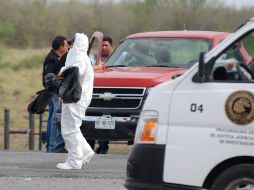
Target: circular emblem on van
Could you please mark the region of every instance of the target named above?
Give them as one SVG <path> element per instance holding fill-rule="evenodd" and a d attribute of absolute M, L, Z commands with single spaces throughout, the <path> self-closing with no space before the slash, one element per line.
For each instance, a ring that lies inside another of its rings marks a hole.
<path fill-rule="evenodd" d="M 253 121 L 254 117 L 254 95 L 251 93 L 247 91 L 239 91 L 235 92 L 229 96 L 226 102 L 225 109 L 226 113 L 228 117 L 232 122 L 240 125 L 244 125 L 248 124 Z"/>

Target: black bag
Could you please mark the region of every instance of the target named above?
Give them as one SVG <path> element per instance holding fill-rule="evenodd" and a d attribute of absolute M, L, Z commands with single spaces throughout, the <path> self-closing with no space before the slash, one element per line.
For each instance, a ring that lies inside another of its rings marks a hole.
<path fill-rule="evenodd" d="M 81 99 L 82 89 L 80 82 L 79 70 L 78 67 L 74 66 L 65 70 L 62 74 L 64 78 L 64 79 L 59 89 L 59 95 L 62 99 L 64 104 L 65 103 L 75 103 L 79 101 Z"/>
<path fill-rule="evenodd" d="M 39 91 L 35 94 L 39 94 L 38 95 L 28 106 L 27 111 L 32 114 L 39 114 L 43 113 L 46 107 L 49 103 L 51 99 L 55 93 L 55 92 L 44 89 L 44 90 Z"/>

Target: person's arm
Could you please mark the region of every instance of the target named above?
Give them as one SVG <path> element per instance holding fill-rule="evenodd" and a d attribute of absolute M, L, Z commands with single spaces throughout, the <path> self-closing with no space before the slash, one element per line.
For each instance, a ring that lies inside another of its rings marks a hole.
<path fill-rule="evenodd" d="M 53 57 L 48 57 L 50 58 L 46 58 L 46 59 L 43 66 L 43 85 L 45 88 L 45 80 L 44 78 L 47 74 L 52 73 L 56 74 L 55 71 L 58 60 L 57 59 Z"/>

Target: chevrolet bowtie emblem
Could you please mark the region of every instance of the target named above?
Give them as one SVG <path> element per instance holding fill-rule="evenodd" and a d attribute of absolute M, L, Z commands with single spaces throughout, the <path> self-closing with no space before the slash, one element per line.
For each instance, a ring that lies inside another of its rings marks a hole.
<path fill-rule="evenodd" d="M 113 94 L 109 92 L 105 92 L 104 94 L 99 95 L 100 100 L 101 99 L 104 99 L 105 101 L 109 101 L 117 97 L 116 96 L 116 95 Z"/>

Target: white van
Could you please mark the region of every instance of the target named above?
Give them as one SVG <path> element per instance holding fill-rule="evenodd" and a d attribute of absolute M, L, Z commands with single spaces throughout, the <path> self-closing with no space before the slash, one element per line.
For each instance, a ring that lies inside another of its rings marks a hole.
<path fill-rule="evenodd" d="M 234 33 L 205 55 L 201 52 L 199 62 L 184 74 L 174 80 L 162 83 L 152 89 L 146 101 L 141 114 L 135 136 L 135 143 L 129 155 L 127 169 L 127 175 L 125 186 L 130 190 L 199 190 L 203 189 L 220 190 L 254 190 L 254 76 L 251 70 L 253 62 L 247 65 L 248 60 L 254 58 L 254 17 Z M 240 48 L 244 55 L 239 54 Z"/>

